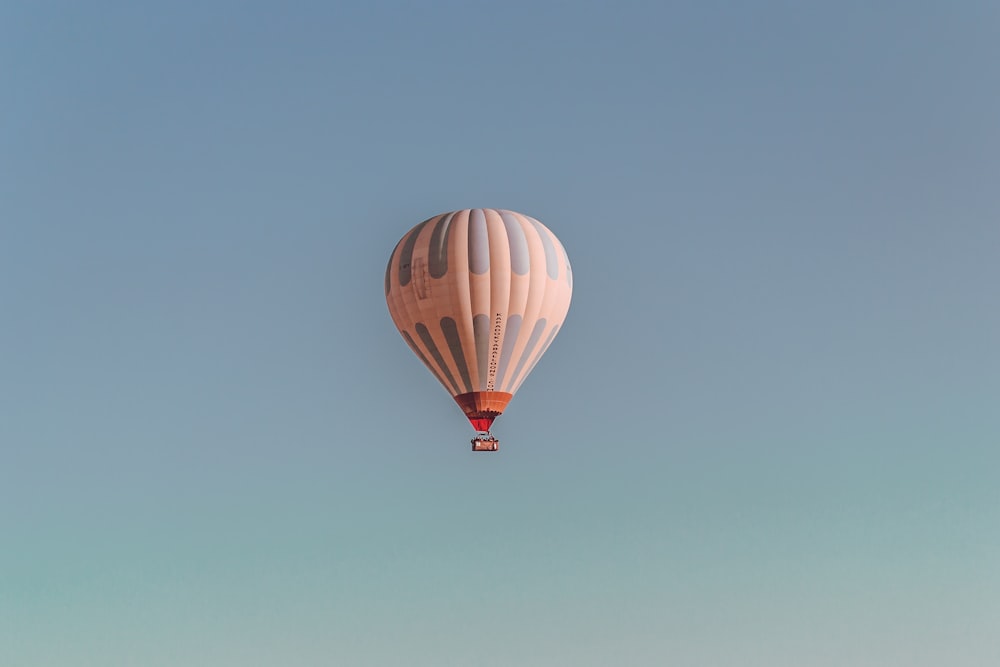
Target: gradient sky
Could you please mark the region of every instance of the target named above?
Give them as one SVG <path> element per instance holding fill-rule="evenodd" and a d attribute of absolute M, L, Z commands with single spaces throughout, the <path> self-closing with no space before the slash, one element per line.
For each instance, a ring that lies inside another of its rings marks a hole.
<path fill-rule="evenodd" d="M 0 11 L 0 664 L 15 666 L 605 666 L 610 665 L 972 667 L 1000 664 L 1000 13 L 997 2 L 870 2 L 201 2 L 3 2 Z M 383 268 L 398 237 L 427 216 L 463 207 L 503 207 L 538 217 L 560 237 L 574 265 L 575 295 L 566 326 L 494 429 L 503 444 L 497 455 L 472 454 L 469 423 L 392 327 L 383 298 Z"/>

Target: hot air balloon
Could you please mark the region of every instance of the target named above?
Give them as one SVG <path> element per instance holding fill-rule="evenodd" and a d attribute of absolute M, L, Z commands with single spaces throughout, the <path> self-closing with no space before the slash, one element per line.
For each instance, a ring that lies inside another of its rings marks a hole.
<path fill-rule="evenodd" d="M 567 254 L 556 236 L 540 222 L 526 215 L 499 209 L 467 209 L 438 215 L 421 222 L 404 235 L 392 252 L 385 275 L 385 295 L 392 320 L 410 348 L 456 401 L 478 434 L 472 441 L 473 451 L 497 451 L 499 442 L 489 430 L 558 333 L 568 311 L 572 290 L 572 274 Z"/>

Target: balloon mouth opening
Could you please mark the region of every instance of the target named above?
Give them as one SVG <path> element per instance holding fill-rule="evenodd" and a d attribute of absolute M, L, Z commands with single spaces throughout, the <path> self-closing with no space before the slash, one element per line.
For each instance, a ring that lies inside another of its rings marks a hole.
<path fill-rule="evenodd" d="M 475 430 L 479 432 L 489 432 L 490 429 L 495 419 L 501 413 L 489 412 L 480 412 L 473 415 L 467 415 L 468 419 Z"/>
<path fill-rule="evenodd" d="M 513 395 L 507 392 L 485 391 L 469 392 L 454 396 L 455 400 L 462 409 L 473 428 L 480 432 L 488 432 L 496 418 L 504 411 Z"/>

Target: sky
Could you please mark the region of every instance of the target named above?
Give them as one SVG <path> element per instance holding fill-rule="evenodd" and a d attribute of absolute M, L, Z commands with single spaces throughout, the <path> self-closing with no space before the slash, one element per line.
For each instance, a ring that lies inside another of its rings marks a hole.
<path fill-rule="evenodd" d="M 61 2 L 0 4 L 0 664 L 18 666 L 575 665 L 980 667 L 1000 663 L 1000 187 L 1000 5 L 994 2 L 353 2 Z M 467 206 L 507 208 L 539 218 L 560 238 L 574 266 L 574 302 L 558 337 L 493 429 L 503 444 L 497 454 L 472 454 L 468 421 L 394 330 L 383 297 L 383 269 L 396 242 L 413 224 Z"/>

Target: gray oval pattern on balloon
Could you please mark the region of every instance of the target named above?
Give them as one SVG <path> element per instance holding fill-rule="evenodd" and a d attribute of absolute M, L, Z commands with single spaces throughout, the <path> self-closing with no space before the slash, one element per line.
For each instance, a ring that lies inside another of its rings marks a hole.
<path fill-rule="evenodd" d="M 464 392 L 469 392 L 473 391 L 471 379 L 467 363 L 464 354 L 461 341 L 456 323 L 454 319 L 450 317 L 443 317 L 440 322 L 441 328 L 456 366 L 458 370 L 464 385 Z"/>
<path fill-rule="evenodd" d="M 448 272 L 448 238 L 455 212 L 443 215 L 435 226 L 430 238 L 429 267 L 429 272 L 432 278 L 441 278 Z"/>
<path fill-rule="evenodd" d="M 480 209 L 472 209 L 469 215 L 469 264 L 471 272 L 478 275 L 486 273 L 489 269 L 489 246 L 488 229 L 484 212 Z"/>
<path fill-rule="evenodd" d="M 529 269 L 529 259 L 530 255 L 527 240 L 522 225 L 515 215 L 509 211 L 499 211 L 506 230 L 510 252 L 511 269 L 515 275 L 525 275 Z"/>
<path fill-rule="evenodd" d="M 533 225 L 539 236 L 543 245 L 546 261 L 546 270 L 549 277 L 553 279 L 558 279 L 558 263 L 556 250 L 550 234 L 540 222 L 528 216 L 524 216 Z"/>
<path fill-rule="evenodd" d="M 573 285 L 572 270 L 567 251 L 566 251 L 564 246 L 560 242 L 560 247 L 564 259 L 566 270 L 566 277 L 567 283 L 571 290 Z"/>

